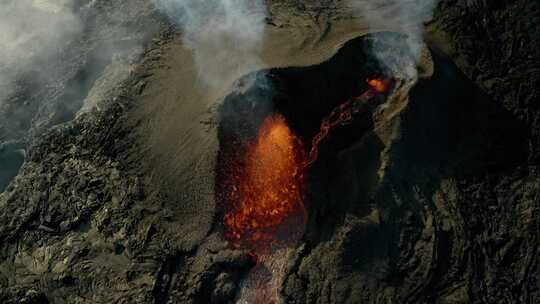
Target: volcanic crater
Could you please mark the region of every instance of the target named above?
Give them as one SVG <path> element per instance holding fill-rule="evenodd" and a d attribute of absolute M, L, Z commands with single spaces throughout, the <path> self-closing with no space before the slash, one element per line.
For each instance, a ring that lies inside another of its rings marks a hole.
<path fill-rule="evenodd" d="M 538 298 L 539 155 L 538 82 L 538 5 L 533 1 L 508 1 L 495 4 L 481 1 L 441 1 L 428 23 L 394 21 L 402 1 L 370 9 L 365 16 L 357 16 L 343 5 L 348 1 L 309 1 L 299 6 L 297 1 L 268 1 L 269 17 L 261 20 L 261 51 L 253 44 L 257 58 L 244 58 L 232 42 L 219 49 L 202 37 L 202 54 L 184 39 L 184 28 L 154 9 L 155 1 L 130 1 L 85 1 L 89 29 L 47 66 L 47 93 L 29 84 L 14 89 L 17 96 L 0 109 L 0 303 L 323 303 L 536 303 Z M 109 27 L 119 25 L 117 39 L 125 36 L 124 28 L 138 25 L 148 44 L 138 58 L 120 63 L 116 59 L 89 79 L 80 79 L 78 71 L 93 70 L 92 50 L 100 54 L 111 38 Z M 92 85 L 87 111 L 64 117 L 63 96 L 83 98 Z M 13 133 L 19 124 L 10 124 L 20 106 L 38 111 L 28 116 L 33 128 Z M 201 64 L 217 62 L 217 88 L 206 83 Z M 365 23 L 382 11 L 381 28 Z M 207 30 L 217 30 L 217 42 L 227 39 L 213 21 Z M 422 49 L 411 48 L 410 37 L 420 38 Z M 426 31 L 416 32 L 408 25 L 419 25 Z M 127 78 L 118 82 L 118 67 Z"/>
<path fill-rule="evenodd" d="M 294 138 L 294 160 L 297 167 L 286 173 L 299 174 L 300 198 L 303 209 L 305 203 L 310 212 L 305 213 L 317 214 L 320 207 L 309 196 L 326 197 L 325 186 L 311 187 L 304 188 L 304 177 L 311 183 L 319 183 L 331 174 L 327 165 L 338 154 L 360 140 L 374 127 L 373 118 L 375 107 L 355 113 L 356 117 L 336 126 L 320 146 L 321 156 L 312 167 L 301 168 L 313 146 L 312 139 L 320 132 L 321 121 L 340 105 L 370 90 L 369 79 L 382 78 L 392 81 L 396 76 L 388 66 L 381 66 L 379 58 L 375 58 L 371 49 L 376 42 L 378 48 L 383 47 L 397 57 L 390 59 L 396 62 L 406 60 L 398 56 L 412 56 L 403 52 L 407 49 L 406 41 L 407 37 L 401 34 L 387 32 L 364 36 L 347 42 L 331 59 L 315 66 L 272 69 L 252 73 L 237 81 L 234 91 L 225 98 L 219 110 L 219 135 L 220 149 L 217 162 L 216 195 L 221 212 L 225 215 L 237 206 L 231 205 L 229 191 L 240 186 L 234 184 L 241 182 L 232 177 L 245 162 L 249 148 L 261 133 L 261 128 L 268 128 L 267 121 L 273 117 L 278 117 Z M 257 206 L 255 197 L 252 208 Z M 295 169 L 306 172 L 291 172 Z M 262 217 L 259 221 L 264 222 L 266 218 Z"/>

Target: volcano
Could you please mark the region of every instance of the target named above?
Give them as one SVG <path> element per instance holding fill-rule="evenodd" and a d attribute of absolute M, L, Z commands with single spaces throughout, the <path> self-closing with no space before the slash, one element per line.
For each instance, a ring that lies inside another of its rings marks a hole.
<path fill-rule="evenodd" d="M 421 1 L 385 1 L 384 5 L 370 1 L 232 1 L 136 0 L 52 1 L 9 0 L 0 3 L 0 38 L 6 47 L 0 50 L 0 303 L 178 303 L 293 304 L 376 303 L 539 303 L 539 282 L 540 130 L 539 97 L 539 4 L 535 1 Z"/>
<path fill-rule="evenodd" d="M 328 185 L 306 184 L 306 180 L 324 181 L 331 173 L 325 169 L 321 170 L 321 164 L 333 158 L 342 150 L 370 135 L 377 128 L 383 128 L 408 101 L 409 91 L 420 78 L 430 77 L 433 72 L 429 51 L 425 48 L 426 58 L 417 69 L 424 73 L 409 75 L 405 71 L 416 63 L 411 54 L 390 52 L 387 59 L 397 64 L 393 70 L 379 64 L 380 58 L 373 58 L 365 51 L 371 44 L 384 45 L 389 50 L 396 48 L 406 49 L 406 36 L 393 33 L 383 33 L 349 41 L 339 53 L 330 60 L 318 66 L 304 69 L 276 69 L 249 75 L 237 83 L 239 87 L 249 82 L 250 87 L 240 87 L 227 97 L 219 110 L 220 115 L 219 126 L 220 151 L 217 160 L 216 193 L 223 216 L 222 226 L 224 239 L 234 248 L 244 251 L 247 256 L 252 257 L 257 265 L 247 276 L 239 301 L 248 303 L 259 302 L 263 299 L 276 303 L 282 302 L 278 287 L 284 283 L 286 270 L 283 266 L 289 254 L 298 248 L 305 235 L 313 232 L 313 227 L 305 227 L 310 214 L 317 214 L 322 206 L 316 204 L 317 199 L 325 196 L 320 189 L 327 189 Z M 335 151 L 326 151 L 328 144 L 332 144 L 332 140 L 342 141 Z M 332 82 L 322 76 L 329 73 L 336 75 Z M 357 63 L 345 66 L 338 63 L 346 61 Z M 325 93 L 323 85 L 333 89 Z M 331 94 L 342 90 L 346 94 Z M 395 45 L 396 41 L 401 41 L 401 46 Z M 316 199 L 308 198 L 314 194 Z M 319 90 L 315 96 L 314 89 Z"/>

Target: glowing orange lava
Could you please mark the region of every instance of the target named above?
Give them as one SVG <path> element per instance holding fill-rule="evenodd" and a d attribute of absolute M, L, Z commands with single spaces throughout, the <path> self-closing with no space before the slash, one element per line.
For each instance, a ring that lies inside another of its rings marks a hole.
<path fill-rule="evenodd" d="M 312 140 L 311 149 L 308 155 L 304 153 L 301 141 L 291 130 L 282 116 L 276 115 L 267 118 L 261 125 L 256 139 L 248 144 L 246 151 L 235 160 L 231 170 L 227 173 L 225 198 L 228 204 L 224 217 L 224 236 L 235 247 L 247 249 L 257 258 L 257 254 L 264 251 L 274 244 L 282 244 L 292 240 L 298 240 L 306 220 L 306 214 L 302 200 L 302 193 L 304 185 L 304 171 L 317 160 L 319 144 L 337 127 L 352 121 L 356 105 L 367 102 L 376 95 L 386 92 L 391 85 L 391 80 L 374 77 L 366 80 L 370 88 L 360 96 L 349 100 L 339 105 L 323 120 L 319 131 Z"/>
<path fill-rule="evenodd" d="M 349 122 L 353 118 L 352 114 L 351 103 L 352 102 L 348 101 L 341 104 L 337 107 L 327 116 L 322 120 L 319 132 L 316 134 L 312 140 L 312 144 L 311 149 L 305 163 L 303 165 L 304 167 L 308 167 L 316 161 L 318 157 L 318 149 L 321 142 L 328 136 L 331 131 L 339 125 Z"/>
<path fill-rule="evenodd" d="M 350 122 L 353 118 L 354 110 L 353 108 L 355 103 L 361 102 L 366 102 L 375 95 L 385 93 L 390 87 L 392 82 L 390 80 L 381 78 L 374 77 L 366 80 L 369 87 L 369 89 L 361 95 L 354 99 L 346 101 L 339 105 L 327 116 L 323 118 L 319 131 L 312 140 L 312 146 L 305 163 L 303 165 L 305 168 L 310 166 L 318 159 L 318 148 L 322 141 L 329 136 L 330 132 L 338 126 Z"/>
<path fill-rule="evenodd" d="M 231 187 L 228 191 L 227 196 L 232 208 L 228 208 L 224 218 L 225 226 L 225 236 L 234 246 L 246 248 L 255 251 L 262 250 L 270 245 L 282 241 L 278 235 L 287 221 L 293 217 L 305 219 L 305 212 L 302 200 L 302 189 L 304 185 L 302 168 L 303 156 L 301 141 L 292 133 L 283 117 L 275 114 L 265 120 L 259 130 L 257 138 L 248 146 L 245 156 L 245 161 L 235 169 L 232 175 Z"/>
<path fill-rule="evenodd" d="M 379 78 L 374 77 L 367 80 L 368 86 L 369 84 L 370 89 L 378 93 L 383 93 L 387 91 L 389 86 L 389 81 L 385 79 Z"/>

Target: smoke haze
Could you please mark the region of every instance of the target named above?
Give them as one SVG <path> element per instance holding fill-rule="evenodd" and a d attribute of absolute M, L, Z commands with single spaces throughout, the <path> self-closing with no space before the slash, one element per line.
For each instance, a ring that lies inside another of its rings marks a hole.
<path fill-rule="evenodd" d="M 439 0 L 405 0 L 399 1 L 377 0 L 347 0 L 355 15 L 363 21 L 369 26 L 370 31 L 380 31 L 385 30 L 398 31 L 408 35 L 408 44 L 409 50 L 417 63 L 422 54 L 424 29 L 424 24 L 432 20 L 434 11 L 437 6 Z M 379 60 L 384 67 L 391 70 L 395 69 L 394 63 L 388 60 L 389 56 L 386 56 L 387 50 L 380 48 L 376 42 L 372 47 L 372 52 Z M 405 71 L 411 77 L 416 77 L 416 70 Z"/>
<path fill-rule="evenodd" d="M 44 61 L 50 56 L 55 54 L 60 46 L 65 44 L 83 29 L 80 20 L 71 10 L 72 1 L 68 0 L 47 1 L 43 0 L 5 0 L 0 3 L 0 87 L 2 91 L 0 98 L 0 106 L 8 91 L 13 87 L 13 83 L 20 74 L 38 70 L 40 61 Z"/>
<path fill-rule="evenodd" d="M 185 45 L 193 51 L 200 78 L 208 85 L 217 86 L 232 73 L 244 71 L 260 65 L 259 53 L 263 39 L 266 13 L 266 8 L 262 0 L 205 0 L 201 1 L 185 0 L 154 0 L 158 8 L 164 12 L 177 24 L 181 27 Z"/>
<path fill-rule="evenodd" d="M 0 0 L 0 193 L 18 171 L 24 158 L 27 145 L 51 127 L 70 121 L 78 114 L 97 108 L 100 102 L 107 102 L 116 86 L 130 75 L 131 65 L 137 61 L 145 43 L 158 28 L 152 3 L 147 0 Z"/>

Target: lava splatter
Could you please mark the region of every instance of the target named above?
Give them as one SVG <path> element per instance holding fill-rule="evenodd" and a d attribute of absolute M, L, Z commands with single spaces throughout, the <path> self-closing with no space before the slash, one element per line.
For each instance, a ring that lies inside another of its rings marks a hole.
<path fill-rule="evenodd" d="M 261 125 L 257 138 L 249 144 L 242 164 L 235 168 L 230 177 L 233 181 L 228 193 L 228 200 L 231 205 L 225 215 L 225 237 L 236 247 L 247 249 L 255 253 L 263 252 L 273 245 L 286 244 L 296 228 L 298 221 L 305 222 L 305 211 L 302 201 L 302 192 L 304 185 L 303 170 L 302 166 L 304 155 L 300 139 L 292 132 L 283 116 L 277 114 L 267 118 Z"/>

